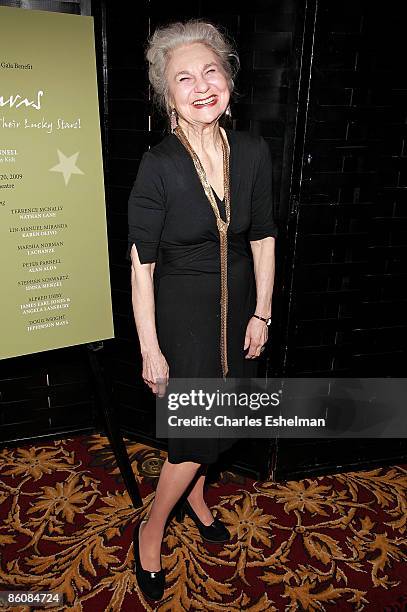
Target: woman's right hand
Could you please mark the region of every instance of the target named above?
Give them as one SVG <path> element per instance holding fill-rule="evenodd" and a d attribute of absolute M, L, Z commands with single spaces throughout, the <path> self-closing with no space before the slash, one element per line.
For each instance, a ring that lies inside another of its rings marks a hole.
<path fill-rule="evenodd" d="M 143 361 L 142 376 L 144 381 L 150 388 L 154 394 L 158 395 L 158 397 L 164 397 L 169 378 L 169 366 L 164 356 L 159 348 L 150 351 L 142 352 Z"/>

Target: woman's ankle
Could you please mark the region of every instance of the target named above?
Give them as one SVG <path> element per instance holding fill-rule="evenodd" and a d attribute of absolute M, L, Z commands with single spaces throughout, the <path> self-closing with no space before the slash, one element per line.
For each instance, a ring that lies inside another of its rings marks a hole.
<path fill-rule="evenodd" d="M 163 540 L 164 528 L 156 521 L 152 521 L 150 517 L 142 520 L 143 525 L 142 529 L 143 533 L 147 531 L 150 537 L 154 539 L 157 537 L 161 536 L 160 539 Z"/>
<path fill-rule="evenodd" d="M 208 506 L 203 496 L 191 496 L 193 497 L 188 496 L 187 499 L 187 501 L 192 505 L 190 506 L 201 507 Z"/>
<path fill-rule="evenodd" d="M 196 498 L 191 502 L 188 498 L 188 502 L 199 519 L 204 525 L 208 526 L 212 523 L 214 518 L 212 513 L 209 507 L 203 497 L 199 497 L 197 500 Z"/>

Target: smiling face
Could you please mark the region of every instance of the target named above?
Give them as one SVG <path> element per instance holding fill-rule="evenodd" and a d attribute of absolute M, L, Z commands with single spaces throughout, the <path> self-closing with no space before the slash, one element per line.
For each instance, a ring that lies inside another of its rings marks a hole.
<path fill-rule="evenodd" d="M 194 125 L 209 125 L 218 119 L 225 111 L 229 103 L 230 95 L 227 77 L 221 64 L 219 57 L 205 45 L 200 42 L 181 46 L 172 51 L 167 67 L 166 73 L 168 81 L 170 107 L 176 107 L 179 118 Z"/>

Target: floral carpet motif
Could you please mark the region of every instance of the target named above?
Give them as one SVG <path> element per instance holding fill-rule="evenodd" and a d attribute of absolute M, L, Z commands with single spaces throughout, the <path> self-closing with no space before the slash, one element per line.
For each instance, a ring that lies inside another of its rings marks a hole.
<path fill-rule="evenodd" d="M 167 587 L 163 601 L 151 605 L 139 591 L 135 580 L 132 535 L 135 522 L 148 513 L 165 453 L 127 439 L 126 445 L 144 502 L 141 509 L 134 508 L 125 489 L 107 438 L 98 434 L 0 450 L 0 590 L 44 591 L 64 593 L 64 604 L 52 610 L 79 612 L 157 610 L 161 612 L 202 611 L 249 612 L 349 610 L 405 610 L 407 602 L 406 536 L 407 506 L 406 500 L 407 466 L 395 466 L 280 483 L 255 481 L 224 471 L 217 482 L 208 487 L 207 501 L 228 528 L 233 539 L 226 545 L 204 544 L 189 517 L 180 525 L 173 519 L 167 529 L 162 551 L 163 564 L 167 572 Z M 2 609 L 20 612 L 44 608 L 22 606 Z"/>

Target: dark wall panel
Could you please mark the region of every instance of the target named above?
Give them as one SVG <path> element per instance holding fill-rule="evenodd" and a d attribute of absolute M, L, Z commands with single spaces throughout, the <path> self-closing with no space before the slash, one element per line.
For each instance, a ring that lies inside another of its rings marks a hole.
<path fill-rule="evenodd" d="M 94 390 L 85 347 L 81 346 L 13 358 L 1 361 L 0 400 L 0 443 L 41 438 L 93 430 L 99 419 L 96 411 Z"/>
<path fill-rule="evenodd" d="M 373 3 L 324 0 L 317 5 L 305 140 L 300 181 L 300 204 L 296 221 L 292 303 L 287 346 L 289 374 L 329 374 L 364 376 L 403 376 L 406 353 L 406 318 L 403 312 L 406 302 L 405 256 L 407 245 L 405 197 L 406 184 L 405 159 L 407 77 L 404 65 L 402 20 L 397 19 L 397 3 L 392 2 L 378 10 Z"/>

